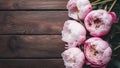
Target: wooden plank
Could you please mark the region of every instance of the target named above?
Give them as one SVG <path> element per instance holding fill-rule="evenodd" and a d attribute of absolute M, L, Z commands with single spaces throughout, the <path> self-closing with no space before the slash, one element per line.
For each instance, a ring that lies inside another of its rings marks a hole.
<path fill-rule="evenodd" d="M 66 5 L 68 0 L 0 0 L 0 9 L 66 9 Z"/>
<path fill-rule="evenodd" d="M 0 34 L 61 34 L 61 31 L 65 20 L 66 21 L 68 19 L 67 12 L 68 11 L 0 11 Z"/>
<path fill-rule="evenodd" d="M 48 59 L 50 60 L 46 59 L 42 60 L 43 59 L 8 59 L 10 60 L 6 59 L 2 60 L 1 58 L 0 63 L 0 68 L 65 68 L 62 60 L 60 59 Z"/>
<path fill-rule="evenodd" d="M 28 35 L 30 36 L 26 35 L 0 35 L 0 58 L 32 58 L 30 57 L 35 58 L 35 57 L 44 58 L 57 58 L 55 57 L 59 58 L 61 57 L 61 53 L 65 50 L 64 47 L 64 42 L 62 42 L 61 37 L 60 35 Z"/>

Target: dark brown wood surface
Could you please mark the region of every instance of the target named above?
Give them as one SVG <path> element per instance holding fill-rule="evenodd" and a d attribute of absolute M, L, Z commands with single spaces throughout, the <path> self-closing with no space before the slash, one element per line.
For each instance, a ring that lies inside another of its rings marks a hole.
<path fill-rule="evenodd" d="M 61 56 L 61 52 L 65 51 L 64 50 L 64 44 L 61 40 L 61 36 L 59 35 L 0 35 L 0 43 L 1 41 L 0 48 L 0 58 L 13 58 L 11 57 L 18 58 L 33 58 L 31 57 L 36 58 L 36 57 L 39 58 L 60 58 Z"/>
<path fill-rule="evenodd" d="M 61 53 L 65 50 L 64 46 L 64 42 L 61 39 L 61 31 L 64 23 L 68 18 L 67 10 L 66 9 L 66 5 L 68 0 L 0 0 L 0 68 L 57 68 L 65 68 L 61 57 Z"/>
<path fill-rule="evenodd" d="M 8 60 L 4 59 L 1 59 L 0 62 L 0 68 L 65 68 L 62 60 L 60 59 L 6 59 Z"/>
<path fill-rule="evenodd" d="M 0 0 L 0 9 L 66 9 L 66 5 L 68 0 Z"/>
<path fill-rule="evenodd" d="M 67 15 L 67 11 L 0 11 L 0 34 L 61 34 L 62 27 L 64 23 L 64 21 L 68 19 Z"/>

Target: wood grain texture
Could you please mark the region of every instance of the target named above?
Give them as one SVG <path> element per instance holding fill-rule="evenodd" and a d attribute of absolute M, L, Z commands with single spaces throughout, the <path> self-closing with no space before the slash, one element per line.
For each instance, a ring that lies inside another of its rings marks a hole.
<path fill-rule="evenodd" d="M 61 32 L 64 22 L 68 19 L 67 12 L 68 11 L 0 11 L 0 34 L 61 34 Z"/>
<path fill-rule="evenodd" d="M 35 58 L 35 57 L 44 58 L 54 58 L 58 57 L 57 58 L 61 57 L 61 53 L 65 50 L 64 47 L 64 42 L 62 42 L 61 37 L 60 35 L 0 35 L 0 58 L 21 58 L 19 57 L 28 58 L 32 58 L 30 57 Z"/>
<path fill-rule="evenodd" d="M 47 60 L 49 59 L 44 60 L 40 59 L 17 59 L 3 60 L 1 58 L 0 63 L 0 68 L 65 68 L 62 60 L 60 59 L 51 59 Z"/>
<path fill-rule="evenodd" d="M 66 9 L 66 5 L 68 0 L 0 0 L 0 9 Z"/>

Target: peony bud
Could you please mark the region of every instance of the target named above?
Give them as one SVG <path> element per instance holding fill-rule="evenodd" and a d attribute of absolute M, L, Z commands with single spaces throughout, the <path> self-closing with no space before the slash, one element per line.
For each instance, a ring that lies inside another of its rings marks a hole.
<path fill-rule="evenodd" d="M 75 47 L 76 48 L 70 48 L 62 53 L 62 57 L 64 61 L 64 63 L 66 67 L 67 68 L 82 68 L 83 65 L 85 61 L 85 58 L 83 53 L 80 49 Z"/>
<path fill-rule="evenodd" d="M 96 37 L 92 37 L 94 38 L 91 38 L 86 41 L 85 40 L 84 49 L 84 53 L 86 57 L 88 62 L 87 63 L 87 64 L 92 66 L 93 67 L 97 67 L 104 68 L 110 60 L 111 58 L 112 53 L 112 49 L 110 48 L 108 43 L 100 38 Z"/>
<path fill-rule="evenodd" d="M 84 21 L 86 29 L 90 32 L 90 35 L 97 37 L 106 35 L 110 30 L 111 26 L 113 23 L 114 22 L 116 22 L 117 17 L 116 19 L 116 14 L 112 12 L 110 13 L 109 13 L 105 10 L 93 10 L 95 11 L 91 11 L 86 17 Z"/>
<path fill-rule="evenodd" d="M 78 19 L 83 20 L 84 20 L 85 16 L 92 10 L 92 7 L 89 1 L 90 0 L 69 0 L 67 4 L 68 14 L 68 16 L 76 20 L 80 20 Z"/>
<path fill-rule="evenodd" d="M 68 46 L 69 47 L 73 47 L 78 46 L 83 43 L 86 38 L 86 31 L 84 27 L 79 23 L 77 21 L 71 20 L 69 20 L 65 22 L 63 27 L 62 34 L 62 40 L 68 43 L 67 47 Z"/>

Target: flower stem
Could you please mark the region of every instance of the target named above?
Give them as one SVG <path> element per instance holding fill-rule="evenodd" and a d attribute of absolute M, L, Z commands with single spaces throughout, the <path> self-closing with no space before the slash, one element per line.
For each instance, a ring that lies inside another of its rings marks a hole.
<path fill-rule="evenodd" d="M 93 2 L 91 3 L 93 4 L 99 2 L 101 0 L 97 0 Z"/>
<path fill-rule="evenodd" d="M 107 11 L 110 12 L 111 11 L 115 4 L 116 4 L 117 0 L 114 0 L 114 1 L 109 10 Z"/>
<path fill-rule="evenodd" d="M 107 4 L 104 8 L 104 10 L 108 11 L 107 10 Z"/>
<path fill-rule="evenodd" d="M 108 2 L 113 1 L 111 0 L 107 0 L 105 1 L 94 3 L 93 1 L 92 5 L 102 4 Z"/>
<path fill-rule="evenodd" d="M 116 47 L 113 49 L 116 50 L 119 48 L 120 48 L 120 45 Z"/>

